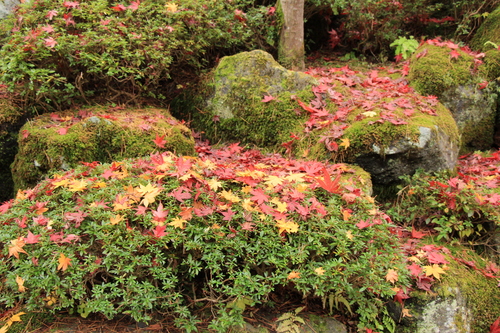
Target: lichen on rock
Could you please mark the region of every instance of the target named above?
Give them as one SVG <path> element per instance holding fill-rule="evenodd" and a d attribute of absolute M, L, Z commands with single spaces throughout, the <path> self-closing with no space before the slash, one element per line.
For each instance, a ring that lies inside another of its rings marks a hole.
<path fill-rule="evenodd" d="M 166 109 L 131 109 L 116 110 L 99 107 L 89 108 L 42 115 L 27 123 L 21 128 L 19 139 L 19 151 L 12 166 L 12 173 L 16 189 L 34 186 L 43 177 L 51 171 L 74 168 L 81 162 L 110 162 L 128 158 L 146 156 L 156 150 L 162 151 L 167 150 L 184 155 L 194 155 L 194 140 L 189 129 L 182 123 L 173 118 Z M 162 137 L 159 147 L 153 142 L 158 137 Z"/>

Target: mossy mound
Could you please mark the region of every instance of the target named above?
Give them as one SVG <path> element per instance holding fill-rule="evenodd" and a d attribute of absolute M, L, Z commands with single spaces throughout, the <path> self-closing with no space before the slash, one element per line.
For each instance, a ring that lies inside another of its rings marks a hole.
<path fill-rule="evenodd" d="M 459 136 L 456 124 L 450 112 L 434 98 L 423 96 L 417 93 L 402 80 L 394 80 L 384 75 L 384 71 L 370 70 L 363 73 L 346 67 L 310 71 L 322 83 L 314 89 L 316 98 L 309 104 L 299 101 L 299 105 L 311 115 L 305 123 L 303 131 L 288 143 L 293 153 L 312 159 L 327 159 L 357 164 L 370 173 L 374 184 L 392 184 L 398 182 L 400 176 L 413 173 L 418 168 L 430 170 L 450 169 L 454 167 L 458 155 Z"/>
<path fill-rule="evenodd" d="M 200 157 L 177 156 L 169 152 L 157 153 L 147 157 L 103 164 L 91 163 L 48 177 L 31 189 L 18 191 L 16 198 L 0 206 L 0 249 L 0 277 L 3 281 L 0 305 L 7 308 L 24 303 L 27 312 L 35 309 L 49 312 L 70 311 L 86 316 L 91 313 L 102 314 L 109 318 L 128 314 L 138 321 L 150 321 L 155 315 L 170 318 L 180 331 L 189 331 L 200 322 L 209 323 L 208 329 L 224 333 L 233 325 L 244 325 L 243 312 L 247 307 L 270 302 L 271 292 L 279 299 L 294 294 L 310 303 L 322 298 L 340 300 L 346 316 L 355 316 L 360 328 L 375 328 L 388 319 L 383 302 L 395 295 L 394 286 L 408 286 L 409 278 L 393 225 L 373 199 L 351 184 L 327 185 L 327 177 L 353 172 L 344 165 L 283 158 L 276 154 L 268 155 L 233 144 L 219 150 L 207 146 L 199 147 Z M 388 281 L 387 272 L 397 272 L 399 278 Z"/>
<path fill-rule="evenodd" d="M 430 40 L 420 46 L 416 53 L 412 58 L 408 77 L 411 86 L 421 93 L 428 95 L 435 95 L 452 113 L 461 135 L 461 154 L 480 149 L 484 150 L 492 148 L 493 142 L 497 97 L 492 84 L 487 88 L 485 79 L 494 77 L 499 69 L 495 67 L 497 54 L 491 54 L 484 64 L 480 59 L 484 54 L 476 54 L 466 48 L 460 48 L 452 42 L 442 42 L 438 40 Z"/>
<path fill-rule="evenodd" d="M 471 82 L 474 78 L 473 71 L 475 67 L 474 57 L 470 54 L 458 48 L 451 48 L 445 45 L 441 46 L 430 44 L 426 42 L 417 49 L 410 61 L 410 70 L 408 76 L 409 83 L 415 90 L 424 95 L 433 95 L 439 97 L 447 90 L 460 85 L 464 85 Z M 452 54 L 451 52 L 457 52 L 458 56 Z"/>
<path fill-rule="evenodd" d="M 4 99 L 0 99 L 0 185 L 0 202 L 2 202 L 13 197 L 14 191 L 14 184 L 10 170 L 10 166 L 13 161 L 17 151 L 17 133 L 25 121 L 26 117 L 21 110 L 11 105 L 11 103 Z"/>
<path fill-rule="evenodd" d="M 270 54 L 260 50 L 249 52 L 243 52 L 236 55 L 222 58 L 219 64 L 215 69 L 195 90 L 184 94 L 172 103 L 172 113 L 178 117 L 191 117 L 194 129 L 204 132 L 205 136 L 213 142 L 240 142 L 246 144 L 253 144 L 261 147 L 274 148 L 289 140 L 291 132 L 300 131 L 303 123 L 307 118 L 303 115 L 299 115 L 295 110 L 297 106 L 295 99 L 299 98 L 308 100 L 312 98 L 311 86 L 316 83 L 315 79 L 306 74 L 287 70 L 277 63 Z"/>
<path fill-rule="evenodd" d="M 473 37 L 470 42 L 470 45 L 473 49 L 483 51 L 483 52 L 489 50 L 492 46 L 488 42 L 496 44 L 500 44 L 500 7 L 499 7 L 490 13 L 478 29 Z"/>
<path fill-rule="evenodd" d="M 61 169 L 67 170 L 76 166 L 82 162 L 108 162 L 125 158 L 145 156 L 156 150 L 165 151 L 171 151 L 178 154 L 189 155 L 194 154 L 194 140 L 189 129 L 182 123 L 174 119 L 166 109 L 157 109 L 151 108 L 145 109 L 92 107 L 84 109 L 42 115 L 27 123 L 21 128 L 19 139 L 19 151 L 12 166 L 12 173 L 16 189 L 31 187 L 50 171 Z"/>

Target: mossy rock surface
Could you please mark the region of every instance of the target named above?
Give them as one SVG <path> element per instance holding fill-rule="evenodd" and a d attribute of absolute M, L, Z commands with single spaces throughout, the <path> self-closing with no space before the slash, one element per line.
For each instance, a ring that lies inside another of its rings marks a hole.
<path fill-rule="evenodd" d="M 460 49 L 456 44 L 444 42 L 433 41 L 434 44 L 424 43 L 416 52 L 411 61 L 410 71 L 408 77 L 411 86 L 424 95 L 435 95 L 451 112 L 456 121 L 461 137 L 461 154 L 480 149 L 490 149 L 493 143 L 497 98 L 494 86 L 494 82 L 487 87 L 478 85 L 479 82 L 485 82 L 485 79 L 492 78 L 497 74 L 499 69 L 495 66 L 497 55 L 493 53 L 489 55 L 483 64 L 479 65 L 480 63 L 473 53 Z"/>
<path fill-rule="evenodd" d="M 295 110 L 297 106 L 295 98 L 310 99 L 314 96 L 310 88 L 317 81 L 312 77 L 306 74 L 287 70 L 276 62 L 270 54 L 260 50 L 250 51 L 223 58 L 213 72 L 208 75 L 200 86 L 177 99 L 173 104 L 173 114 L 179 117 L 190 115 L 193 120 L 192 124 L 195 129 L 202 132 L 212 142 L 238 142 L 271 148 L 276 147 L 288 140 L 291 132 L 299 131 L 307 116 L 298 114 Z M 268 102 L 263 101 L 266 95 L 272 97 Z"/>
<path fill-rule="evenodd" d="M 475 76 L 471 73 L 474 69 L 474 57 L 460 49 L 454 49 L 444 46 L 433 45 L 425 43 L 419 47 L 411 58 L 410 69 L 408 76 L 409 83 L 415 90 L 424 95 L 434 95 L 439 97 L 447 90 L 451 88 L 469 83 Z M 451 51 L 458 52 L 458 57 L 452 57 Z"/>
<path fill-rule="evenodd" d="M 48 173 L 60 169 L 68 170 L 75 167 L 82 162 L 91 162 L 95 161 L 104 162 L 118 161 L 127 158 L 146 156 L 155 151 L 170 151 L 182 155 L 194 155 L 194 140 L 189 129 L 182 123 L 173 118 L 166 109 L 149 108 L 145 109 L 117 109 L 101 107 L 93 107 L 84 109 L 42 115 L 27 123 L 21 128 L 19 138 L 19 151 L 12 166 L 12 173 L 16 189 L 32 187 Z M 160 147 L 154 142 L 159 137 Z"/>
<path fill-rule="evenodd" d="M 10 165 L 14 160 L 15 155 L 17 151 L 17 133 L 25 121 L 26 117 L 22 111 L 14 106 L 6 100 L 0 99 L 0 185 L 0 203 L 9 199 L 12 198 L 14 191 L 14 185 L 10 169 Z"/>
<path fill-rule="evenodd" d="M 470 42 L 471 47 L 476 50 L 486 51 L 492 48 L 491 44 L 486 43 L 489 42 L 496 44 L 500 44 L 500 7 L 497 7 L 494 11 L 490 13 L 478 29 L 476 33 Z"/>

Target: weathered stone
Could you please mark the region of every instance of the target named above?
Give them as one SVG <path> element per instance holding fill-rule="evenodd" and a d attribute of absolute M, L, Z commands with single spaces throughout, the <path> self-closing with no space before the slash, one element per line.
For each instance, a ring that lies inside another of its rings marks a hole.
<path fill-rule="evenodd" d="M 435 95 L 451 112 L 456 122 L 461 136 L 461 153 L 479 149 L 490 149 L 493 145 L 496 108 L 496 95 L 493 88 L 479 89 L 476 82 L 481 79 L 482 74 L 486 78 L 497 73 L 492 66 L 485 67 L 481 70 L 475 71 L 478 65 L 474 56 L 461 50 L 455 50 L 460 55 L 455 59 L 450 57 L 451 48 L 444 46 L 432 45 L 425 43 L 417 49 L 416 53 L 412 58 L 408 78 L 412 86 L 419 92 L 426 95 Z M 425 56 L 417 57 L 425 51 Z"/>
<path fill-rule="evenodd" d="M 331 317 L 327 317 L 319 316 L 309 313 L 305 313 L 299 317 L 304 321 L 303 325 L 300 321 L 294 321 L 292 325 L 296 332 L 303 333 L 347 333 L 347 329 L 346 326 L 337 320 Z M 230 333 L 268 333 L 270 332 L 267 328 L 258 326 L 254 326 L 246 322 L 245 327 L 241 328 L 234 327 L 236 328 L 231 329 Z M 281 317 L 278 315 L 273 315 L 274 318 Z M 271 322 L 273 318 L 268 318 Z"/>
<path fill-rule="evenodd" d="M 420 134 L 417 140 L 406 138 L 401 139 L 393 142 L 385 148 L 381 149 L 378 145 L 372 143 L 372 152 L 361 154 L 355 159 L 355 163 L 359 165 L 364 169 L 369 172 L 374 183 L 378 185 L 390 185 L 399 182 L 399 178 L 404 175 L 412 174 L 418 169 L 423 169 L 427 171 L 434 171 L 452 169 L 455 165 L 458 155 L 458 141 L 435 125 L 432 127 L 426 127 L 420 126 L 418 129 Z"/>
<path fill-rule="evenodd" d="M 193 127 L 204 134 L 211 142 L 240 142 L 244 144 L 251 144 L 269 148 L 278 146 L 289 139 L 290 133 L 299 130 L 307 116 L 297 114 L 295 96 L 307 100 L 313 97 L 311 87 L 316 81 L 313 77 L 300 72 L 289 71 L 277 63 L 270 54 L 260 50 L 250 51 L 222 58 L 219 64 L 215 69 L 196 89 L 192 90 L 176 99 L 172 104 L 172 113 L 179 117 L 191 116 Z M 274 98 L 267 102 L 262 101 L 266 95 Z"/>
<path fill-rule="evenodd" d="M 452 113 L 462 137 L 462 145 L 465 149 L 478 150 L 486 150 L 491 148 L 493 143 L 496 111 L 497 102 L 494 94 L 490 93 L 489 90 L 480 90 L 474 85 L 470 84 L 464 86 L 462 85 L 449 89 L 442 94 L 440 100 Z"/>
<path fill-rule="evenodd" d="M 42 115 L 27 123 L 21 129 L 19 140 L 19 151 L 12 166 L 12 173 L 16 189 L 32 187 L 50 171 L 61 169 L 65 170 L 76 167 L 80 162 L 106 162 L 119 161 L 126 158 L 145 156 L 157 150 L 169 150 L 182 155 L 194 155 L 194 140 L 189 129 L 184 125 L 176 120 L 164 109 L 126 109 L 118 111 L 99 108 L 89 108 L 89 109 Z M 154 141 L 159 136 L 163 136 L 162 147 L 157 146 Z"/>

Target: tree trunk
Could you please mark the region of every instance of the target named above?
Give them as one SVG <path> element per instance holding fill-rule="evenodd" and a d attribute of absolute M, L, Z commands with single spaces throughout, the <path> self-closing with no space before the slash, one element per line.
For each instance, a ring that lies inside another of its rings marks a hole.
<path fill-rule="evenodd" d="M 280 10 L 282 14 L 282 25 L 278 50 L 278 60 L 284 67 L 295 70 L 303 70 L 305 66 L 304 61 L 304 0 L 279 0 L 280 6 Z"/>

